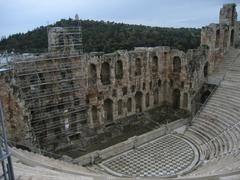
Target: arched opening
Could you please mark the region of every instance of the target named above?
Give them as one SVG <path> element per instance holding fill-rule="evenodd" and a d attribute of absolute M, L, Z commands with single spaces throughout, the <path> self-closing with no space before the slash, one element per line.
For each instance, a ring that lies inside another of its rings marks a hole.
<path fill-rule="evenodd" d="M 181 83 L 181 88 L 184 88 L 184 84 L 185 84 L 183 80 Z"/>
<path fill-rule="evenodd" d="M 96 106 L 92 106 L 92 111 L 91 109 L 92 113 L 92 118 L 94 125 L 98 125 L 98 115 Z"/>
<path fill-rule="evenodd" d="M 146 84 L 147 83 L 143 82 L 142 89 L 145 90 L 146 88 Z"/>
<path fill-rule="evenodd" d="M 150 81 L 149 84 L 149 88 L 151 91 L 152 87 L 152 81 Z"/>
<path fill-rule="evenodd" d="M 128 76 L 131 81 L 132 78 L 132 69 L 131 60 L 129 63 L 128 74 Z"/>
<path fill-rule="evenodd" d="M 176 56 L 173 58 L 173 72 L 176 73 L 180 73 L 181 71 L 181 61 L 180 57 Z"/>
<path fill-rule="evenodd" d="M 219 28 L 216 32 L 216 36 L 215 47 L 218 48 L 219 47 L 220 37 L 220 32 Z"/>
<path fill-rule="evenodd" d="M 149 93 L 147 93 L 145 99 L 145 103 L 146 107 L 149 107 Z"/>
<path fill-rule="evenodd" d="M 131 87 L 131 92 L 134 93 L 135 92 L 135 88 L 136 88 L 133 84 Z"/>
<path fill-rule="evenodd" d="M 163 83 L 163 94 L 165 98 L 167 95 L 167 82 L 166 79 Z"/>
<path fill-rule="evenodd" d="M 112 123 L 113 121 L 113 101 L 111 99 L 108 99 L 104 100 L 104 115 L 106 124 Z"/>
<path fill-rule="evenodd" d="M 127 88 L 126 86 L 122 88 L 123 96 L 127 95 L 128 91 L 128 86 Z"/>
<path fill-rule="evenodd" d="M 142 92 L 138 91 L 139 92 L 136 92 L 135 98 L 136 108 L 136 112 L 142 112 L 142 94 L 143 96 Z"/>
<path fill-rule="evenodd" d="M 180 90 L 179 89 L 175 89 L 173 92 L 173 97 L 172 95 L 173 101 L 173 108 L 175 109 L 179 109 L 180 107 Z"/>
<path fill-rule="evenodd" d="M 211 93 L 211 91 L 207 90 L 202 94 L 201 99 L 201 104 L 204 104 L 208 97 Z"/>
<path fill-rule="evenodd" d="M 136 70 L 135 71 L 135 75 L 137 76 L 141 75 L 141 59 L 140 58 L 136 58 L 135 62 L 135 66 Z"/>
<path fill-rule="evenodd" d="M 154 99 L 154 105 L 157 105 L 159 103 L 158 94 L 159 96 L 158 92 L 158 89 L 155 89 L 153 93 Z"/>
<path fill-rule="evenodd" d="M 206 78 L 208 75 L 208 69 L 209 63 L 207 61 L 204 66 L 204 77 Z"/>
<path fill-rule="evenodd" d="M 162 82 L 160 78 L 158 81 L 158 87 L 161 87 Z"/>
<path fill-rule="evenodd" d="M 130 98 L 128 98 L 127 105 L 127 110 L 128 112 L 132 112 L 132 99 Z"/>
<path fill-rule="evenodd" d="M 123 106 L 122 100 L 119 100 L 118 103 L 118 115 L 122 115 L 123 112 L 122 107 L 123 109 L 122 105 Z"/>
<path fill-rule="evenodd" d="M 230 46 L 232 46 L 233 48 L 234 44 L 234 30 L 232 29 L 231 33 L 230 42 Z"/>
<path fill-rule="evenodd" d="M 101 81 L 103 85 L 106 85 L 111 83 L 110 78 L 110 67 L 109 63 L 105 62 L 102 64 L 101 73 Z"/>
<path fill-rule="evenodd" d="M 174 80 L 170 79 L 169 84 L 170 87 L 173 87 L 173 81 Z"/>
<path fill-rule="evenodd" d="M 183 100 L 183 108 L 186 109 L 187 109 L 188 105 L 188 94 L 186 93 L 184 93 Z"/>
<path fill-rule="evenodd" d="M 118 60 L 116 63 L 115 71 L 115 75 L 116 79 L 122 79 L 123 77 L 123 65 L 121 60 Z"/>
<path fill-rule="evenodd" d="M 95 64 L 91 64 L 89 65 L 88 76 L 88 82 L 90 86 L 93 85 L 95 85 L 97 80 L 96 65 Z"/>
<path fill-rule="evenodd" d="M 155 55 L 152 59 L 152 72 L 154 73 L 158 72 L 158 57 L 156 56 Z"/>
<path fill-rule="evenodd" d="M 227 47 L 228 43 L 228 31 L 227 28 L 224 32 L 223 46 L 225 49 Z"/>

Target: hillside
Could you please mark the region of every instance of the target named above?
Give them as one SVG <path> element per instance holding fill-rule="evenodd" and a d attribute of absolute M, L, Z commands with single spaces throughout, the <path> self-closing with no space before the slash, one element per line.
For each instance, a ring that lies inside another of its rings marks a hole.
<path fill-rule="evenodd" d="M 139 46 L 157 46 L 162 45 L 174 47 L 183 50 L 185 50 L 198 47 L 200 43 L 200 29 L 192 28 L 170 28 L 154 27 L 139 25 L 134 25 L 119 23 L 99 21 L 87 20 L 82 20 L 80 21 L 83 31 L 83 38 L 84 52 L 97 51 L 111 52 L 120 49 L 127 49 L 129 50 Z M 42 26 L 26 33 L 20 33 L 12 35 L 0 41 L 0 52 L 6 50 L 10 51 L 14 49 L 16 53 L 17 52 L 30 52 L 35 53 L 47 51 L 47 26 Z M 76 24 L 76 21 L 69 19 L 67 20 L 63 19 L 50 26 L 70 26 Z"/>

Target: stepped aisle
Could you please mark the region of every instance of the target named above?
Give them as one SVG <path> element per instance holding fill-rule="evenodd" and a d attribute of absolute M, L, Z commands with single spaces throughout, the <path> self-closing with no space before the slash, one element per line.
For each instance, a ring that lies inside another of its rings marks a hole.
<path fill-rule="evenodd" d="M 239 58 L 240 51 L 232 48 L 226 55 L 223 62 L 210 78 L 212 82 L 218 82 L 221 84 L 210 98 L 198 116 L 192 121 L 192 125 L 185 132 L 185 138 L 197 144 L 202 155 L 202 165 L 200 165 L 198 169 L 190 174 L 198 176 L 224 173 L 238 171 L 240 166 L 240 157 L 239 153 L 240 141 L 240 70 L 240 56 Z"/>

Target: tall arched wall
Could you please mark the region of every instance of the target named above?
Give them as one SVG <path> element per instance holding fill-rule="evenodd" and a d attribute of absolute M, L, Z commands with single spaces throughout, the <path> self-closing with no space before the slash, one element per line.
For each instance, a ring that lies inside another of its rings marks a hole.
<path fill-rule="evenodd" d="M 88 113 L 89 121 L 91 127 L 101 127 L 106 125 L 106 114 L 104 110 L 104 101 L 107 99 L 111 99 L 113 103 L 113 123 L 122 118 L 133 115 L 141 111 L 145 111 L 158 106 L 165 104 L 172 106 L 174 97 L 173 96 L 175 88 L 180 90 L 180 108 L 191 111 L 191 100 L 204 82 L 204 77 L 203 68 L 207 60 L 207 50 L 203 48 L 195 50 L 190 50 L 186 53 L 175 49 L 171 49 L 168 47 L 156 47 L 154 48 L 137 48 L 132 51 L 119 51 L 109 54 L 102 54 L 92 53 L 84 55 L 85 63 L 85 67 L 87 83 L 86 87 L 88 107 L 89 107 Z M 105 68 L 106 63 L 108 63 L 110 68 L 109 85 L 102 81 L 101 75 L 103 71 L 102 68 Z M 123 71 L 122 78 L 116 78 L 116 69 L 119 62 L 121 60 Z M 96 83 L 91 83 L 95 81 L 88 72 L 92 66 L 95 66 L 97 76 L 96 76 Z M 141 91 L 141 110 L 136 107 L 136 93 Z M 174 59 L 178 59 L 178 70 L 174 70 Z M 122 101 L 122 113 L 118 113 L 119 110 L 118 105 L 118 101 Z M 127 101 L 131 98 L 131 111 L 128 111 Z M 97 123 L 96 120 L 95 108 L 97 108 Z M 186 104 L 186 96 L 188 104 Z M 91 112 L 93 108 L 95 112 Z"/>

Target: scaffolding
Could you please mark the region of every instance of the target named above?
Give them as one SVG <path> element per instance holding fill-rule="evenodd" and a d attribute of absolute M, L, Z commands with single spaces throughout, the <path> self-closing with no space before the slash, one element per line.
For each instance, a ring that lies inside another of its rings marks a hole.
<path fill-rule="evenodd" d="M 55 54 L 82 54 L 83 52 L 82 37 L 82 33 L 81 26 L 77 25 L 79 26 L 71 27 L 54 27 L 48 28 L 48 49 L 50 53 Z"/>
<path fill-rule="evenodd" d="M 15 59 L 11 64 L 11 68 L 13 87 L 17 90 L 18 96 L 24 103 L 30 115 L 30 124 L 35 135 L 42 149 L 50 146 L 54 146 L 58 143 L 68 143 L 72 137 L 81 135 L 82 129 L 87 127 L 86 104 L 85 82 L 84 75 L 83 63 L 81 55 L 71 55 L 67 56 L 46 54 L 39 57 L 20 59 Z"/>

